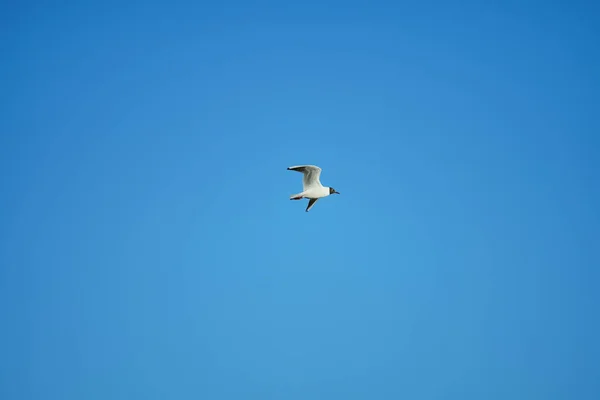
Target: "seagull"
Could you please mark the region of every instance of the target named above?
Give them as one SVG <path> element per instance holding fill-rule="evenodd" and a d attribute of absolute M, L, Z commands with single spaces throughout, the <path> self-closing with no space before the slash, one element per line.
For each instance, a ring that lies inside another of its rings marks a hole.
<path fill-rule="evenodd" d="M 336 190 L 330 187 L 323 187 L 319 179 L 322 170 L 318 166 L 310 165 L 301 165 L 296 166 L 288 167 L 287 170 L 297 171 L 303 173 L 303 192 L 290 196 L 290 200 L 300 200 L 304 198 L 310 199 L 309 200 L 306 210 L 307 213 L 314 205 L 318 199 L 329 196 L 331 194 L 340 194 Z"/>

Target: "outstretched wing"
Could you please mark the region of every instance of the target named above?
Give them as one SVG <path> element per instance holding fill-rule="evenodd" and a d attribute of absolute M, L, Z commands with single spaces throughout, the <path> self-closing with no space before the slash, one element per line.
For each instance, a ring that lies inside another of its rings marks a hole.
<path fill-rule="evenodd" d="M 304 192 L 311 187 L 318 186 L 322 186 L 320 180 L 321 168 L 313 165 L 303 165 L 299 166 L 293 166 L 286 169 L 296 171 L 303 173 L 303 186 Z"/>
<path fill-rule="evenodd" d="M 314 199 L 309 199 L 309 201 L 307 207 L 305 211 L 308 212 L 314 205 L 317 202 L 318 198 L 312 198 Z"/>

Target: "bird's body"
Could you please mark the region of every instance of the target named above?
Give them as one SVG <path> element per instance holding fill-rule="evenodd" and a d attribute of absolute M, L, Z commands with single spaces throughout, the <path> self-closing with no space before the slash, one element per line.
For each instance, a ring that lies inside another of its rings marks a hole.
<path fill-rule="evenodd" d="M 299 200 L 305 198 L 310 199 L 306 210 L 307 213 L 312 208 L 318 199 L 329 196 L 331 194 L 340 194 L 331 187 L 323 186 L 320 181 L 321 168 L 313 165 L 301 165 L 299 166 L 288 167 L 287 169 L 297 171 L 303 173 L 303 192 L 290 196 L 290 200 Z"/>
<path fill-rule="evenodd" d="M 313 187 L 308 189 L 303 192 L 303 197 L 306 198 L 313 199 L 322 198 L 330 195 L 331 194 L 328 187 L 320 186 L 322 187 Z"/>

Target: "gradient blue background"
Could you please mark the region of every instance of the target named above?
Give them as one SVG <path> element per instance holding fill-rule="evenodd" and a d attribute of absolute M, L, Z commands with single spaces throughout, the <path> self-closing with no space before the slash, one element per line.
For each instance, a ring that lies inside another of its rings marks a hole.
<path fill-rule="evenodd" d="M 0 399 L 209 399 L 536 399 L 600 399 L 599 267 L 600 263 L 600 95 L 600 7 L 590 2 L 306 2 L 302 5 L 234 1 L 212 5 L 169 2 L 19 3 L 2 5 L 0 159 Z M 322 182 L 339 190 L 342 195 L 322 200 L 307 214 L 306 203 L 287 199 L 301 190 L 301 175 L 285 168 L 310 162 L 323 167 Z"/>

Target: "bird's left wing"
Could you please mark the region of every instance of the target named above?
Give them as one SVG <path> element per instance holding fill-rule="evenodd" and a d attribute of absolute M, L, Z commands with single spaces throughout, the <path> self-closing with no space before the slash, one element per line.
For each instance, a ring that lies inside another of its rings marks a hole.
<path fill-rule="evenodd" d="M 321 168 L 313 165 L 302 165 L 300 166 L 296 166 L 288 167 L 288 170 L 292 170 L 297 171 L 303 173 L 303 185 L 304 191 L 311 187 L 316 186 L 321 186 L 320 177 L 321 172 Z"/>

